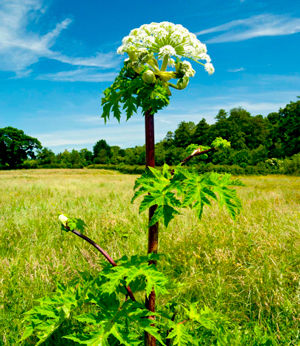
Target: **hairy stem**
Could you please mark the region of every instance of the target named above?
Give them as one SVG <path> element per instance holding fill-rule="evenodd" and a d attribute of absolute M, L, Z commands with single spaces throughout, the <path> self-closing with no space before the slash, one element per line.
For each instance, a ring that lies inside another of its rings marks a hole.
<path fill-rule="evenodd" d="M 112 266 L 117 266 L 116 262 L 110 257 L 108 253 L 104 250 L 96 243 L 88 237 L 82 234 L 78 231 L 69 229 L 72 233 L 83 239 L 89 243 L 97 249 L 108 261 L 108 262 L 112 264 Z M 136 301 L 136 300 L 129 286 L 125 287 L 125 288 L 128 294 L 132 301 Z M 67 226 L 66 228 L 68 228 Z"/>
<path fill-rule="evenodd" d="M 155 146 L 154 131 L 154 116 L 151 112 L 151 107 L 145 114 L 145 126 L 146 148 L 146 167 L 155 167 L 155 154 L 154 150 Z M 158 222 L 154 225 L 149 227 L 148 234 L 148 253 L 157 253 L 158 247 Z M 146 298 L 146 308 L 150 311 L 155 312 L 155 293 L 153 289 L 150 294 L 149 298 Z M 146 332 L 145 337 L 147 346 L 156 346 L 156 340 L 153 336 Z M 157 206 L 152 206 L 149 210 L 149 222 L 152 217 L 155 211 Z M 156 264 L 155 261 L 150 261 L 149 264 L 152 263 Z M 154 316 L 150 316 L 149 319 L 154 319 Z"/>

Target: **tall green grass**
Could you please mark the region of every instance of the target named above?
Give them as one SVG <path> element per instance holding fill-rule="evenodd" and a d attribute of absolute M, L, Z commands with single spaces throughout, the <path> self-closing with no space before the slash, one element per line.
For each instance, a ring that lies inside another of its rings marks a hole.
<path fill-rule="evenodd" d="M 232 221 L 224 210 L 219 210 L 217 206 L 205 210 L 203 220 L 199 223 L 192 212 L 186 211 L 166 228 L 160 225 L 159 251 L 167 255 L 159 262 L 159 267 L 172 280 L 180 281 L 181 289 L 171 293 L 179 300 L 197 301 L 228 317 L 240 330 L 242 334 L 249 334 L 247 345 L 264 345 L 261 340 L 270 338 L 283 345 L 300 345 L 300 178 L 283 176 L 242 177 L 247 187 L 238 188 L 238 193 L 243 202 L 244 210 L 236 222 Z M 67 282 L 78 275 L 78 271 L 89 270 L 95 273 L 100 269 L 99 256 L 94 249 L 72 234 L 61 233 L 57 215 L 64 213 L 84 219 L 88 226 L 86 233 L 108 251 L 114 259 L 124 255 L 145 254 L 147 238 L 147 215 L 138 215 L 138 203 L 130 204 L 135 176 L 119 174 L 101 170 L 28 170 L 0 172 L 0 345 L 15 345 L 22 332 L 22 313 L 27 311 L 35 304 L 35 300 L 55 290 L 56 282 Z M 165 303 L 169 297 L 162 297 L 161 304 Z M 63 341 L 62 345 L 74 345 Z M 57 341 L 52 345 L 61 345 Z"/>

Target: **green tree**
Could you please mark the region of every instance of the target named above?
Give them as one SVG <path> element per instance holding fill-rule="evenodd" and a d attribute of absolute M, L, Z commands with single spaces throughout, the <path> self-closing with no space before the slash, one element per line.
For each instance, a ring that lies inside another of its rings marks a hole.
<path fill-rule="evenodd" d="M 214 118 L 217 119 L 218 121 L 222 120 L 225 120 L 226 119 L 228 115 L 226 111 L 224 109 L 220 109 L 216 117 Z"/>
<path fill-rule="evenodd" d="M 268 121 L 273 125 L 277 124 L 280 118 L 280 116 L 278 112 L 271 112 L 273 113 L 269 113 L 267 117 Z"/>
<path fill-rule="evenodd" d="M 95 157 L 94 162 L 97 164 L 105 164 L 109 163 L 109 158 L 107 154 L 107 151 L 104 149 L 100 149 L 100 150 L 97 156 Z"/>
<path fill-rule="evenodd" d="M 175 131 L 174 142 L 177 148 L 178 147 L 185 148 L 192 143 L 193 136 L 195 129 L 195 123 L 190 121 L 191 122 L 187 122 L 183 121 L 178 125 L 178 127 Z"/>
<path fill-rule="evenodd" d="M 50 164 L 55 162 L 56 158 L 56 157 L 53 151 L 50 149 L 46 147 L 43 147 L 42 149 L 38 151 L 37 158 L 39 162 L 40 165 Z"/>
<path fill-rule="evenodd" d="M 193 136 L 192 142 L 196 144 L 207 145 L 208 145 L 212 142 L 209 139 L 208 135 L 210 127 L 209 123 L 208 125 L 205 119 L 203 118 L 196 126 L 194 131 Z"/>
<path fill-rule="evenodd" d="M 70 154 L 70 163 L 71 163 L 73 168 L 82 168 L 84 165 L 84 160 L 83 160 L 81 155 L 80 154 L 77 150 L 73 149 Z"/>
<path fill-rule="evenodd" d="M 260 144 L 258 148 L 252 150 L 251 152 L 252 160 L 252 164 L 255 165 L 256 165 L 260 162 L 264 162 L 268 157 L 268 153 L 269 153 L 267 149 L 264 145 Z"/>
<path fill-rule="evenodd" d="M 36 151 L 42 148 L 42 146 L 38 139 L 31 137 L 27 135 L 21 130 L 11 127 L 0 128 L 0 166 L 7 167 L 11 169 L 16 168 L 29 158 L 34 160 L 36 157 Z"/>
<path fill-rule="evenodd" d="M 107 143 L 105 140 L 102 139 L 98 141 L 93 148 L 94 162 L 97 163 L 108 163 L 112 155 L 111 148 Z"/>
<path fill-rule="evenodd" d="M 93 160 L 93 153 L 86 148 L 82 149 L 81 148 L 80 152 L 79 152 L 82 159 L 83 165 L 86 166 L 92 164 Z"/>
<path fill-rule="evenodd" d="M 300 152 L 300 100 L 296 102 L 291 102 L 284 108 L 279 110 L 279 114 L 280 118 L 278 126 L 277 136 L 281 140 L 284 153 L 287 156 L 291 156 Z"/>
<path fill-rule="evenodd" d="M 62 166 L 60 167 L 65 168 L 72 168 L 71 158 L 71 154 L 66 148 L 63 153 L 59 153 L 57 156 L 57 160 Z"/>

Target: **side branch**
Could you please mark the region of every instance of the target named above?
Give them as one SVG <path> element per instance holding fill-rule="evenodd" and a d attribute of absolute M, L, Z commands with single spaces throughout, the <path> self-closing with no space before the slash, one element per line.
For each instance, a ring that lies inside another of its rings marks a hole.
<path fill-rule="evenodd" d="M 178 164 L 182 166 L 194 157 L 197 156 L 211 152 L 216 151 L 218 150 L 214 148 L 212 148 L 202 151 L 201 152 L 199 147 L 198 149 L 197 149 L 190 155 L 180 162 L 182 163 Z M 174 168 L 171 172 L 172 176 L 174 173 Z"/>
<path fill-rule="evenodd" d="M 201 152 L 199 147 L 198 149 L 197 149 L 190 155 L 183 160 L 181 161 L 180 165 L 183 165 L 193 158 L 193 157 L 209 153 L 210 152 L 216 151 L 218 149 L 212 148 L 202 151 Z"/>
<path fill-rule="evenodd" d="M 86 236 L 82 234 L 79 231 L 75 230 L 71 230 L 68 226 L 64 226 L 67 228 L 74 234 L 83 239 L 89 243 L 97 249 L 108 261 L 113 267 L 117 266 L 116 262 L 110 257 L 108 253 L 104 250 L 96 243 L 93 240 Z M 127 286 L 124 285 L 127 292 L 132 301 L 136 301 L 136 300 L 129 286 L 125 287 Z"/>

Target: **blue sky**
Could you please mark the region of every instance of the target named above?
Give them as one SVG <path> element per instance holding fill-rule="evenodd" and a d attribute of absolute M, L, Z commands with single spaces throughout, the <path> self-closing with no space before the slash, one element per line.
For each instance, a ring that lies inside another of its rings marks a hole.
<path fill-rule="evenodd" d="M 210 77 L 200 65 L 194 66 L 196 74 L 184 91 L 174 91 L 169 107 L 159 112 L 155 117 L 156 141 L 163 139 L 167 131 L 174 131 L 181 120 L 198 123 L 204 116 L 210 124 L 221 107 L 228 111 L 234 107 L 241 106 L 255 115 L 260 114 L 265 115 L 282 107 L 300 95 L 300 0 L 227 0 L 157 1 L 145 2 L 139 1 L 59 0 L 0 0 L 0 127 L 12 126 L 23 130 L 27 134 L 38 138 L 44 146 L 51 148 L 55 153 L 68 149 L 92 148 L 98 139 L 104 139 L 111 145 L 118 145 L 124 148 L 144 144 L 144 119 L 139 113 L 127 122 L 123 121 L 119 124 L 112 119 L 105 125 L 101 117 L 101 97 L 103 90 L 111 84 L 120 69 L 124 57 L 116 55 L 116 50 L 130 30 L 143 24 L 154 22 L 168 21 L 182 25 L 197 35 L 199 40 L 206 44 L 216 70 Z"/>

